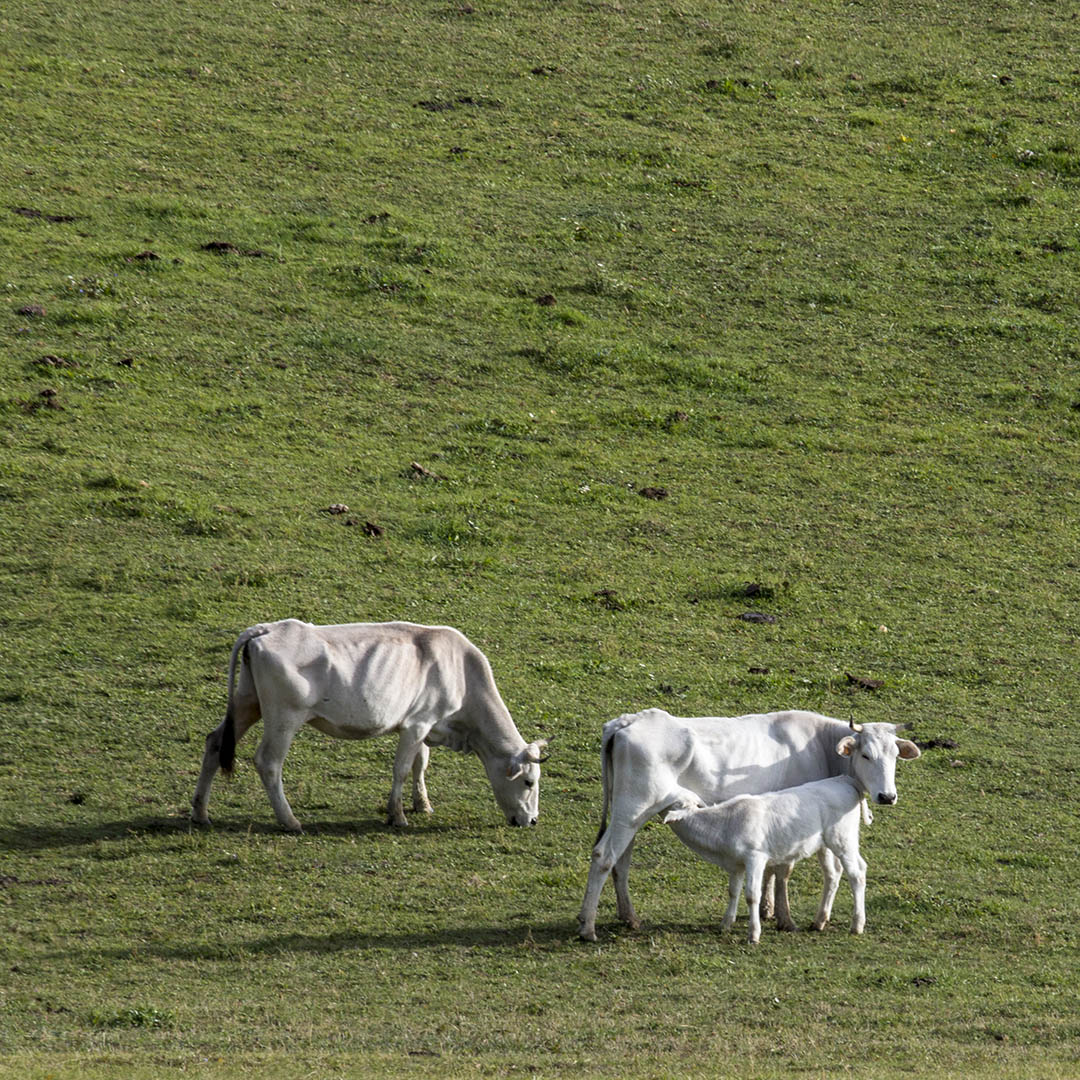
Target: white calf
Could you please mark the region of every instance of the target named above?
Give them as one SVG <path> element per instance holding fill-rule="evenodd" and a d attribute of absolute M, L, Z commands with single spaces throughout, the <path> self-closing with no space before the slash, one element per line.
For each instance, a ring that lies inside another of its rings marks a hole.
<path fill-rule="evenodd" d="M 727 930 L 734 922 L 744 881 L 750 917 L 749 943 L 758 943 L 761 931 L 759 904 L 765 870 L 773 867 L 784 881 L 796 862 L 817 852 L 825 879 L 820 908 L 812 927 L 820 931 L 828 922 L 842 869 L 848 876 L 853 895 L 852 933 L 861 934 L 865 924 L 865 894 L 866 864 L 859 852 L 860 803 L 867 786 L 860 758 L 852 762 L 852 775 L 834 777 L 767 794 L 737 796 L 718 805 L 696 809 L 676 809 L 662 818 L 691 850 L 726 870 L 729 876 L 729 903 L 721 925 Z M 842 743 L 838 751 L 846 756 L 851 750 Z"/>

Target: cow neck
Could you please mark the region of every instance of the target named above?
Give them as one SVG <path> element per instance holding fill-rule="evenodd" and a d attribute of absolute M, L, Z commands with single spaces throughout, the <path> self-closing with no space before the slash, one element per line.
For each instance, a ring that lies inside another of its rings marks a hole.
<path fill-rule="evenodd" d="M 476 753 L 486 760 L 492 757 L 501 756 L 510 757 L 520 752 L 527 745 L 521 736 L 507 711 L 503 716 L 489 714 L 488 723 L 482 726 L 478 725 L 474 727 L 470 739 Z"/>
<path fill-rule="evenodd" d="M 841 739 L 852 733 L 847 725 L 842 725 L 838 722 L 835 729 L 826 730 L 822 735 L 826 760 L 829 764 L 829 776 L 844 776 L 854 779 L 853 772 L 854 759 L 850 756 L 844 756 L 837 753 L 836 748 Z"/>

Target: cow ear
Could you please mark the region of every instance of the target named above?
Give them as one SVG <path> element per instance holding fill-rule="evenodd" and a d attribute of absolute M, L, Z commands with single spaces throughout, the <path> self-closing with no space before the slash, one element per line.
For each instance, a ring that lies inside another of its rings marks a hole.
<path fill-rule="evenodd" d="M 897 744 L 899 752 L 899 756 L 903 759 L 912 760 L 921 756 L 921 752 L 918 746 L 912 741 L 903 739 L 897 739 Z"/>
<path fill-rule="evenodd" d="M 856 745 L 856 739 L 852 736 L 845 736 L 837 745 L 837 753 L 842 756 L 848 757 L 854 752 Z"/>
<path fill-rule="evenodd" d="M 506 772 L 506 779 L 510 781 L 514 780 L 521 776 L 524 771 L 523 767 L 520 763 L 512 761 L 507 767 Z"/>

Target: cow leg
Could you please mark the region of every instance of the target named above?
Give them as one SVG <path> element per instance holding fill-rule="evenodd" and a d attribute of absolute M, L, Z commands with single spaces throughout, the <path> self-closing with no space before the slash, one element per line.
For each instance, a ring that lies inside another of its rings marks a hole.
<path fill-rule="evenodd" d="M 767 869 L 764 875 L 762 887 L 760 913 L 763 920 L 768 920 L 772 918 L 775 910 L 775 886 L 776 878 L 772 869 Z"/>
<path fill-rule="evenodd" d="M 210 825 L 211 821 L 208 812 L 208 802 L 212 783 L 220 767 L 220 750 L 225 720 L 206 737 L 203 760 L 192 803 L 191 817 L 194 823 L 201 825 Z M 248 702 L 237 699 L 234 703 L 234 718 L 235 736 L 237 743 L 247 731 L 259 718 L 258 702 L 256 698 Z"/>
<path fill-rule="evenodd" d="M 282 783 L 282 770 L 283 762 L 296 732 L 301 724 L 295 725 L 286 718 L 265 717 L 263 736 L 255 755 L 255 765 L 266 790 L 277 820 L 284 829 L 298 833 L 302 831 L 302 826 L 295 816 L 285 796 Z"/>
<path fill-rule="evenodd" d="M 432 814 L 433 810 L 428 797 L 424 776 L 431 751 L 425 743 L 421 742 L 412 764 L 413 784 L 413 810 Z"/>
<path fill-rule="evenodd" d="M 586 892 L 578 919 L 580 939 L 591 941 L 596 941 L 595 921 L 600 897 L 604 884 L 624 852 L 632 846 L 636 829 L 612 822 L 593 849 Z M 623 890 L 627 888 L 625 873 L 622 879 Z M 628 892 L 625 903 L 629 904 Z M 629 911 L 633 916 L 632 906 Z"/>
<path fill-rule="evenodd" d="M 405 782 L 411 771 L 423 745 L 423 736 L 404 728 L 400 732 L 393 768 L 392 785 L 388 803 L 387 825 L 404 826 L 408 824 L 403 807 L 403 791 Z"/>
<path fill-rule="evenodd" d="M 788 891 L 788 883 L 794 867 L 794 863 L 782 864 L 775 869 L 773 876 L 775 883 L 775 911 L 777 927 L 780 931 L 795 932 L 797 928 L 790 914 Z"/>
<path fill-rule="evenodd" d="M 812 929 L 819 931 L 823 930 L 829 921 L 833 903 L 839 884 L 842 872 L 840 862 L 827 847 L 823 847 L 818 854 L 824 880 L 821 902 L 817 915 L 812 925 Z"/>
<path fill-rule="evenodd" d="M 636 915 L 629 893 L 628 880 L 634 841 L 633 836 L 622 854 L 616 861 L 612 869 L 612 877 L 616 893 L 617 917 L 635 930 L 640 928 L 641 924 L 640 920 Z"/>
<path fill-rule="evenodd" d="M 728 874 L 728 890 L 729 902 L 721 924 L 722 929 L 727 930 L 734 924 L 737 916 L 739 902 L 744 885 L 745 871 L 741 869 Z"/>
<path fill-rule="evenodd" d="M 745 889 L 749 912 L 750 924 L 748 938 L 748 943 L 756 944 L 760 941 L 761 929 L 761 917 L 760 908 L 763 878 L 766 870 L 767 860 L 758 853 L 752 853 L 747 859 L 745 865 Z"/>

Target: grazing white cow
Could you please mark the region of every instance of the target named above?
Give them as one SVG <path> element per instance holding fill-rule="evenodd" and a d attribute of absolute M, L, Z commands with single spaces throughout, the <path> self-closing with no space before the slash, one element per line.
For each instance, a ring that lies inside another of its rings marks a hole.
<path fill-rule="evenodd" d="M 816 713 L 795 711 L 729 717 L 677 718 L 657 708 L 620 716 L 604 725 L 602 740 L 603 815 L 591 861 L 587 888 L 579 918 L 579 936 L 586 940 L 596 940 L 595 922 L 600 895 L 609 873 L 614 877 L 618 917 L 636 929 L 640 924 L 629 896 L 628 875 L 634 838 L 642 826 L 664 809 L 693 808 L 721 802 L 739 794 L 764 793 L 847 773 L 851 758 L 837 756 L 836 747 L 845 736 L 855 738 L 859 754 L 894 769 L 897 757 L 916 758 L 920 752 L 913 742 L 897 738 L 895 725 L 878 723 L 857 727 Z M 776 882 L 776 912 L 779 928 L 793 931 L 787 900 L 787 881 L 781 872 Z M 881 778 L 870 790 L 871 801 L 886 805 L 896 802 L 895 781 Z"/>
<path fill-rule="evenodd" d="M 818 853 L 824 877 L 822 900 L 812 928 L 822 930 L 829 920 L 842 869 L 848 876 L 853 896 L 852 934 L 864 932 L 866 865 L 859 852 L 859 827 L 864 794 L 894 790 L 895 758 L 873 757 L 859 745 L 858 736 L 848 735 L 839 742 L 835 753 L 849 760 L 849 773 L 771 793 L 738 795 L 716 806 L 670 811 L 663 819 L 689 849 L 727 870 L 729 901 L 721 926 L 726 930 L 734 923 L 744 882 L 750 917 L 748 943 L 757 944 L 761 933 L 760 904 L 765 871 L 771 867 L 786 881 L 797 861 Z"/>
<path fill-rule="evenodd" d="M 230 657 L 228 709 L 223 723 L 207 736 L 201 771 L 193 800 L 192 819 L 208 825 L 207 806 L 211 784 L 219 768 L 228 773 L 232 771 L 236 743 L 261 716 L 264 732 L 254 760 L 279 823 L 287 830 L 302 831 L 282 788 L 282 764 L 295 735 L 306 723 L 334 737 L 360 739 L 397 731 L 399 735 L 388 812 L 389 824 L 407 825 L 402 803 L 403 782 L 413 772 L 413 809 L 431 812 L 423 777 L 431 744 L 477 754 L 483 763 L 499 805 L 511 826 L 535 825 L 538 815 L 540 764 L 546 739 L 527 744 L 519 733 L 499 693 L 485 655 L 455 628 L 398 622 L 320 626 L 289 619 L 250 627 L 239 635 Z"/>

